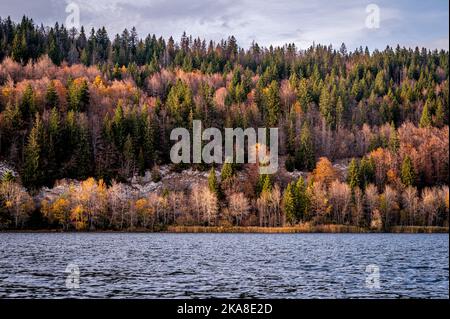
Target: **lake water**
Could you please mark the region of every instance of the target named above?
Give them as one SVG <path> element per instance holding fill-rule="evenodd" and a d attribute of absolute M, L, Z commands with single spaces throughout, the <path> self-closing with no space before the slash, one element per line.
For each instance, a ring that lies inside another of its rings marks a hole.
<path fill-rule="evenodd" d="M 435 298 L 449 298 L 449 234 L 197 234 L 63 233 L 52 234 L 42 233 L 0 233 L 0 297 L 17 298 L 197 298 L 211 297 L 242 298 L 402 298 L 414 297 Z"/>

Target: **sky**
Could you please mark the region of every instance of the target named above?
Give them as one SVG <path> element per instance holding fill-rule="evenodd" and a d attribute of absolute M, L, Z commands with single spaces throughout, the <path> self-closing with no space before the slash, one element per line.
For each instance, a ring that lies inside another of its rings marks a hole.
<path fill-rule="evenodd" d="M 68 14 L 66 10 L 68 4 L 75 3 L 79 9 L 80 24 L 88 28 L 105 26 L 111 39 L 125 28 L 137 27 L 139 37 L 144 37 L 149 33 L 167 38 L 172 35 L 175 40 L 179 40 L 183 31 L 193 36 L 216 41 L 234 34 L 239 45 L 246 48 L 254 41 L 263 46 L 295 43 L 298 48 L 305 49 L 314 43 L 328 45 L 338 48 L 344 42 L 348 49 L 352 50 L 360 46 L 381 50 L 388 46 L 425 47 L 431 49 L 449 49 L 449 0 L 443 0 L 337 0 L 333 1 L 321 0 L 132 0 L 0 0 L 0 17 L 4 18 L 9 15 L 13 20 L 19 21 L 24 14 L 32 18 L 37 24 L 52 25 L 56 22 L 65 23 Z M 373 21 L 372 17 L 376 17 L 376 11 L 366 7 L 374 3 L 379 9 L 379 26 L 375 28 L 373 23 L 367 26 L 366 20 Z"/>

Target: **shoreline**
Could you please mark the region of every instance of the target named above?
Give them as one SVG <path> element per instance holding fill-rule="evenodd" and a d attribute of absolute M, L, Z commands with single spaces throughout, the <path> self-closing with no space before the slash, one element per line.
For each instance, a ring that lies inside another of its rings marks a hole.
<path fill-rule="evenodd" d="M 293 226 L 277 227 L 243 226 L 169 226 L 166 230 L 154 231 L 142 229 L 128 230 L 104 230 L 82 231 L 64 231 L 56 229 L 34 229 L 12 230 L 0 230 L 0 234 L 3 233 L 162 233 L 166 234 L 199 233 L 232 233 L 243 234 L 247 233 L 268 234 L 318 233 L 341 234 L 366 234 L 370 233 L 374 234 L 381 233 L 404 234 L 424 234 L 449 233 L 449 227 L 433 226 L 395 226 L 388 230 L 373 230 L 360 227 L 344 225 L 316 225 L 302 224 Z"/>

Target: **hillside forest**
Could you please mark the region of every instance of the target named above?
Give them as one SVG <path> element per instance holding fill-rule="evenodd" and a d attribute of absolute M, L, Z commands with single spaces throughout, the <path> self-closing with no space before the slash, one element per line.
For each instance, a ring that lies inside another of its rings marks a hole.
<path fill-rule="evenodd" d="M 263 47 L 254 42 L 249 48 L 240 47 L 233 35 L 218 42 L 182 35 L 181 39 L 158 37 L 154 35 L 139 36 L 135 27 L 110 37 L 105 28 L 86 30 L 66 29 L 63 25 L 43 26 L 26 17 L 18 22 L 0 17 L 0 163 L 8 168 L 0 172 L 0 229 L 119 230 L 163 230 L 170 226 L 249 226 L 276 227 L 308 223 L 314 225 L 330 224 L 354 226 L 369 230 L 388 231 L 395 226 L 448 226 L 449 214 L 449 102 L 449 52 L 423 48 L 387 47 L 381 51 L 361 47 L 353 50 L 317 44 L 303 50 L 290 43 L 280 47 Z M 192 120 L 201 120 L 204 127 L 229 128 L 279 127 L 280 171 L 272 175 L 258 175 L 258 164 L 172 164 L 169 156 L 171 147 L 170 132 L 175 126 L 192 129 Z M 166 169 L 180 178 L 193 171 L 205 175 L 189 187 L 163 184 Z M 133 186 L 145 181 L 155 186 L 149 192 Z"/>

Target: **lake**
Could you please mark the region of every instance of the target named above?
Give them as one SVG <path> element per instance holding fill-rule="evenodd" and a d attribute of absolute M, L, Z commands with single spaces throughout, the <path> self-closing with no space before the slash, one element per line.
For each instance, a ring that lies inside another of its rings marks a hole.
<path fill-rule="evenodd" d="M 214 297 L 237 298 L 407 298 L 411 297 L 436 298 L 449 298 L 449 234 L 180 234 L 158 233 L 0 233 L 0 298 L 197 298 Z"/>

